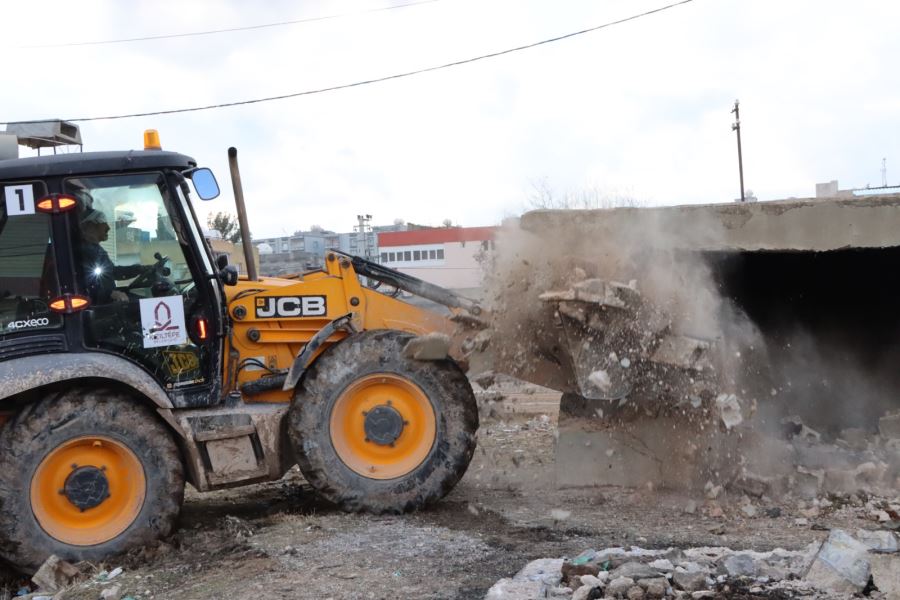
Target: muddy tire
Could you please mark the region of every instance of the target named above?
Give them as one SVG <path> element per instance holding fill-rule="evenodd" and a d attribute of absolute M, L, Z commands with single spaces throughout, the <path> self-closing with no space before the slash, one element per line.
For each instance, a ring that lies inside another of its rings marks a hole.
<path fill-rule="evenodd" d="M 344 510 L 353 512 L 398 513 L 418 509 L 445 496 L 465 473 L 474 453 L 478 417 L 475 399 L 469 381 L 453 360 L 419 361 L 403 357 L 403 347 L 414 336 L 391 330 L 375 330 L 351 336 L 328 349 L 307 372 L 295 394 L 289 414 L 289 433 L 300 469 L 310 484 L 324 497 Z"/>
<path fill-rule="evenodd" d="M 169 534 L 180 510 L 184 491 L 183 468 L 175 441 L 153 412 L 127 396 L 106 390 L 76 390 L 57 394 L 26 407 L 0 430 L 0 556 L 22 570 L 36 569 L 51 553 L 68 560 L 96 560 L 144 545 Z"/>

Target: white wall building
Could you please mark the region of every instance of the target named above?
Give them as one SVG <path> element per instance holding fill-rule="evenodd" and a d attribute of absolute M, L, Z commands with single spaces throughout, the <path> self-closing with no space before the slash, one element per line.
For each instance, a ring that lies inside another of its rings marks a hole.
<path fill-rule="evenodd" d="M 496 227 L 449 227 L 378 233 L 378 244 L 381 263 L 387 266 L 437 285 L 452 289 L 468 289 L 481 287 L 483 272 L 479 260 L 484 253 L 492 249 Z"/>

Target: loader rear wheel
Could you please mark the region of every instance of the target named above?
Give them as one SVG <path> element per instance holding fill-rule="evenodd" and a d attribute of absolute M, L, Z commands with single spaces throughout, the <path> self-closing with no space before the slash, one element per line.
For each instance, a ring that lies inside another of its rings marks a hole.
<path fill-rule="evenodd" d="M 309 369 L 296 393 L 289 413 L 290 435 L 300 468 L 309 483 L 323 496 L 348 511 L 365 511 L 377 513 L 398 513 L 420 508 L 445 496 L 465 473 L 474 452 L 478 417 L 474 396 L 467 378 L 453 360 L 419 361 L 403 357 L 403 348 L 413 336 L 392 330 L 375 330 L 351 336 L 331 347 Z"/>
<path fill-rule="evenodd" d="M 182 464 L 174 440 L 152 411 L 115 392 L 74 390 L 26 407 L 0 431 L 0 555 L 22 569 L 36 568 L 52 553 L 69 560 L 95 560 L 146 544 L 170 533 L 180 509 L 184 487 Z"/>

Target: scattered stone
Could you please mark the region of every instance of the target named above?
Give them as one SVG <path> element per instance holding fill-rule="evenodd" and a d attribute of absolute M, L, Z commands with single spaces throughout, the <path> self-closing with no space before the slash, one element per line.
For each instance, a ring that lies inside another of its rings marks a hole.
<path fill-rule="evenodd" d="M 589 585 L 584 585 L 575 590 L 572 596 L 571 600 L 589 600 L 591 596 L 594 591 L 594 587 Z"/>
<path fill-rule="evenodd" d="M 673 575 L 673 580 L 677 587 L 685 591 L 690 592 L 698 591 L 707 587 L 707 573 L 703 571 L 679 571 L 677 569 Z"/>
<path fill-rule="evenodd" d="M 55 555 L 50 555 L 30 580 L 40 589 L 47 592 L 56 592 L 65 587 L 71 585 L 80 574 L 77 568 Z"/>
<path fill-rule="evenodd" d="M 794 524 L 798 526 L 804 527 L 809 525 L 809 522 L 807 518 L 806 518 L 801 517 L 794 520 Z"/>
<path fill-rule="evenodd" d="M 875 531 L 859 529 L 856 533 L 855 538 L 867 546 L 871 551 L 881 553 L 894 553 L 898 552 L 898 543 L 896 535 L 889 531 Z"/>
<path fill-rule="evenodd" d="M 718 409 L 720 418 L 725 427 L 729 430 L 738 425 L 743 421 L 743 417 L 740 405 L 735 394 L 721 394 L 716 398 L 715 402 Z"/>
<path fill-rule="evenodd" d="M 806 575 L 805 579 L 821 589 L 841 594 L 853 594 L 861 592 L 867 585 L 870 574 L 870 562 L 867 556 L 868 547 L 842 530 L 834 529 L 824 543 Z"/>
<path fill-rule="evenodd" d="M 609 579 L 609 572 L 601 571 L 598 576 L 590 575 L 585 575 L 581 576 L 581 584 L 593 587 L 604 587 Z"/>
<path fill-rule="evenodd" d="M 652 561 L 647 564 L 651 567 L 661 572 L 670 572 L 675 570 L 673 563 L 668 559 L 663 558 Z"/>
<path fill-rule="evenodd" d="M 692 515 L 696 513 L 697 507 L 697 503 L 693 500 L 689 500 L 686 504 L 684 508 L 684 513 Z"/>
<path fill-rule="evenodd" d="M 635 581 L 633 579 L 626 577 L 616 577 L 618 578 L 613 578 L 607 586 L 605 592 L 607 596 L 620 597 L 624 596 L 635 585 Z"/>
<path fill-rule="evenodd" d="M 559 586 L 562 580 L 562 575 L 561 570 L 564 561 L 561 559 L 538 559 L 530 562 L 517 573 L 513 578 L 514 581 L 538 581 L 550 587 Z"/>
<path fill-rule="evenodd" d="M 625 597 L 629 600 L 642 600 L 645 596 L 644 590 L 639 586 L 632 586 L 627 592 Z"/>
<path fill-rule="evenodd" d="M 632 561 L 621 565 L 610 572 L 610 579 L 625 578 L 629 578 L 633 580 L 656 578 L 660 576 L 660 572 L 656 569 L 646 564 L 640 562 Z"/>
<path fill-rule="evenodd" d="M 531 600 L 545 596 L 546 586 L 540 582 L 522 581 L 514 581 L 508 578 L 504 578 L 496 582 L 488 591 L 484 600 Z"/>
<path fill-rule="evenodd" d="M 741 511 L 746 517 L 751 518 L 755 518 L 757 514 L 757 509 L 751 504 L 748 503 L 741 506 Z"/>
<path fill-rule="evenodd" d="M 595 370 L 588 377 L 588 381 L 602 391 L 608 391 L 612 384 L 609 374 L 604 370 Z"/>
<path fill-rule="evenodd" d="M 668 580 L 664 577 L 656 577 L 658 578 L 642 579 L 637 581 L 638 585 L 644 590 L 646 597 L 655 599 L 665 597 L 668 587 Z"/>
<path fill-rule="evenodd" d="M 100 596 L 100 600 L 120 600 L 122 595 L 121 590 L 121 586 L 117 584 L 106 588 L 101 591 Z"/>
<path fill-rule="evenodd" d="M 732 555 L 726 558 L 723 565 L 728 574 L 733 577 L 754 577 L 758 575 L 759 569 L 756 560 L 748 554 L 741 553 Z"/>
<path fill-rule="evenodd" d="M 704 487 L 704 491 L 707 498 L 711 500 L 718 498 L 722 491 L 722 486 L 713 484 L 711 481 L 707 481 Z"/>

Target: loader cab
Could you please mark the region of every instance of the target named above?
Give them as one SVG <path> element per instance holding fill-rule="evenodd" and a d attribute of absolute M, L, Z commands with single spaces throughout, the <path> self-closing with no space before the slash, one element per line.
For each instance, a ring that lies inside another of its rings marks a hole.
<path fill-rule="evenodd" d="M 190 177 L 198 172 L 197 195 L 208 196 L 216 185 L 208 170 L 198 170 L 192 158 L 162 150 L 66 154 L 0 161 L 0 187 L 3 201 L 0 205 L 0 361 L 21 356 L 57 352 L 99 352 L 121 356 L 143 368 L 166 390 L 175 407 L 199 407 L 217 404 L 221 397 L 221 364 L 224 294 L 210 253 L 190 201 Z"/>

